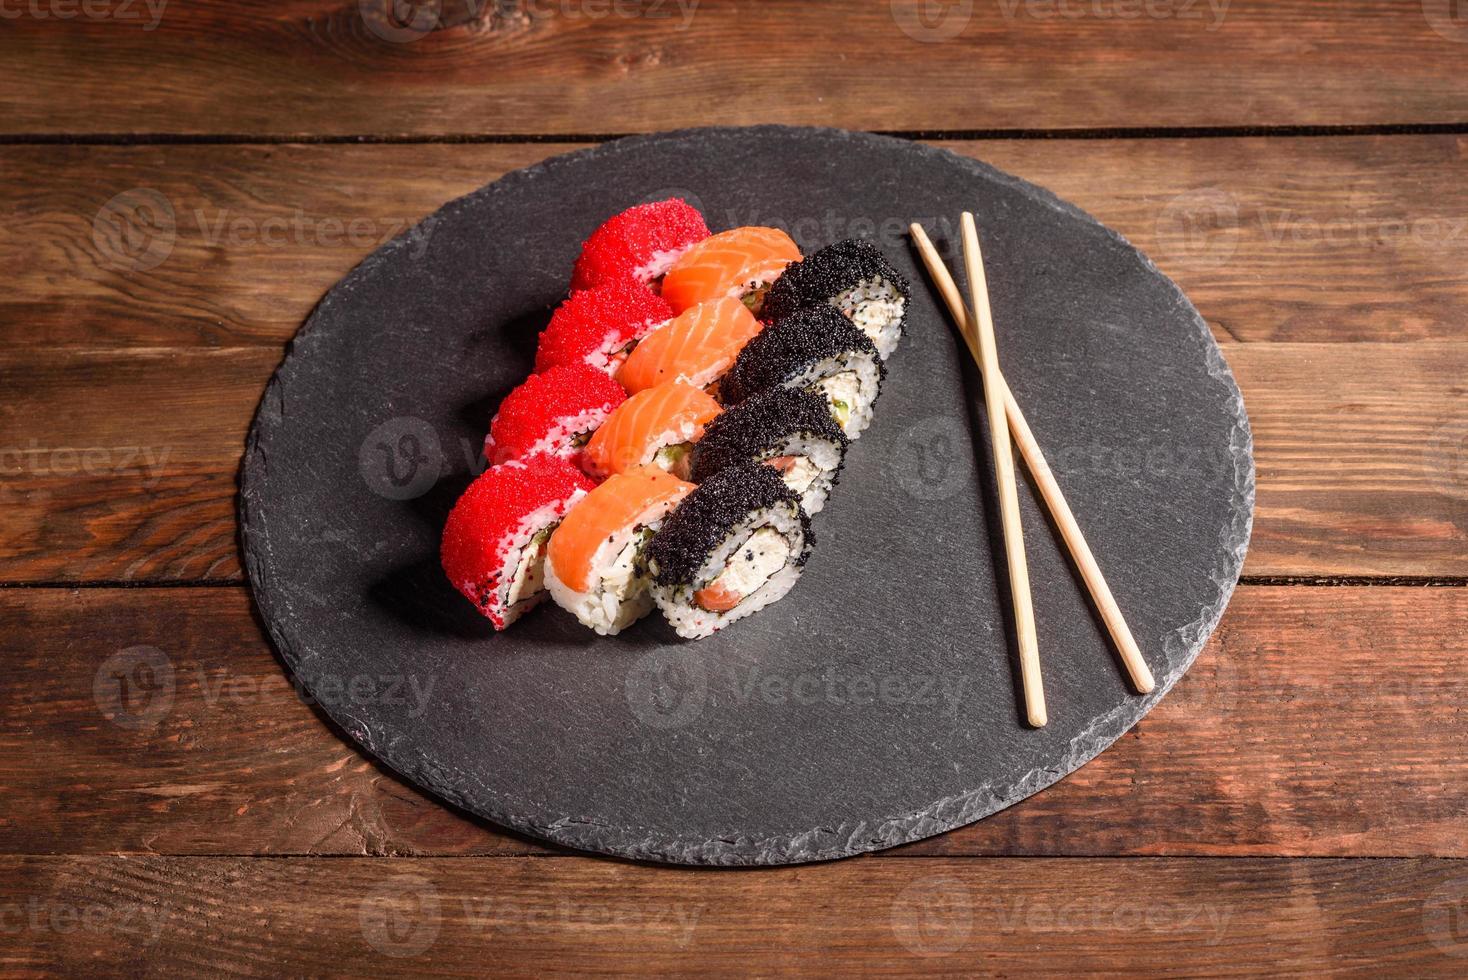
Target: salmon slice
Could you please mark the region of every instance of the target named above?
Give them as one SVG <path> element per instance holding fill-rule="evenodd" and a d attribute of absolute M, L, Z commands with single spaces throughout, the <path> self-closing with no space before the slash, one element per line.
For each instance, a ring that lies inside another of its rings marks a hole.
<path fill-rule="evenodd" d="M 742 301 L 725 297 L 692 307 L 644 338 L 628 357 L 616 377 L 629 393 L 635 393 L 668 381 L 684 380 L 699 388 L 707 388 L 726 372 L 745 345 L 763 328 Z"/>
<path fill-rule="evenodd" d="M 665 275 L 662 286 L 662 296 L 677 313 L 709 300 L 742 296 L 753 288 L 772 282 L 790 263 L 801 260 L 801 252 L 789 235 L 779 229 L 764 227 L 743 227 L 717 234 L 689 248 L 673 265 Z"/>
<path fill-rule="evenodd" d="M 614 476 L 595 488 L 574 505 L 552 535 L 548 543 L 547 556 L 560 580 L 577 592 L 586 592 L 590 583 L 594 559 L 600 547 L 613 536 L 636 523 L 656 523 L 696 487 L 663 470 L 652 467 L 639 467 Z"/>
<path fill-rule="evenodd" d="M 644 464 L 654 464 L 666 469 L 678 463 L 679 459 L 653 460 L 660 450 L 693 442 L 702 437 L 704 427 L 721 412 L 718 403 L 704 391 L 686 382 L 677 381 L 660 384 L 638 392 L 611 413 L 587 444 L 582 457 L 583 468 L 594 478 L 605 478 Z"/>

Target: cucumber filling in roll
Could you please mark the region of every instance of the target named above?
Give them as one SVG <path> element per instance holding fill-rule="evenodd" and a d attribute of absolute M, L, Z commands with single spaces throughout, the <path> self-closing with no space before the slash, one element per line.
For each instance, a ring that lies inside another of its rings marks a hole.
<path fill-rule="evenodd" d="M 874 342 L 831 305 L 806 308 L 775 322 L 747 344 L 721 383 L 721 392 L 727 403 L 738 403 L 764 392 L 783 387 L 807 390 L 826 399 L 832 415 L 848 438 L 856 439 L 871 421 L 873 407 L 886 371 Z"/>

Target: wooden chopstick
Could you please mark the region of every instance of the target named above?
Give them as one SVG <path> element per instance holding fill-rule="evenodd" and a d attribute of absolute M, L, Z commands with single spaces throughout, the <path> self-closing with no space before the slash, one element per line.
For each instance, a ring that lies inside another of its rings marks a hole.
<path fill-rule="evenodd" d="M 992 385 L 1001 391 L 1010 428 L 1017 446 L 1114 643 L 1133 686 L 1140 693 L 1147 694 L 1155 688 L 1155 681 L 1133 637 L 1092 552 L 1023 414 L 1001 374 L 993 380 L 985 376 L 986 387 Z M 921 226 L 915 223 L 909 229 L 927 269 L 945 302 L 976 363 L 983 367 L 972 315 L 966 307 L 951 273 Z"/>
<path fill-rule="evenodd" d="M 977 327 L 976 333 L 985 383 L 985 393 L 1006 553 L 1027 719 L 1033 727 L 1043 727 L 1048 721 L 1038 650 L 1013 459 L 1005 405 L 999 386 L 988 383 L 987 378 L 1001 378 L 982 254 L 972 213 L 965 211 L 962 216 L 964 254 Z"/>

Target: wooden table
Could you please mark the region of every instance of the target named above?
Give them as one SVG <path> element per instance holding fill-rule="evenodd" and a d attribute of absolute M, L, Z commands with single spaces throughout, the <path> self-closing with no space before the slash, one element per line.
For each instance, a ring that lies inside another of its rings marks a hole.
<path fill-rule="evenodd" d="M 10 0 L 0 5 L 0 259 L 0 647 L 0 963 L 6 971 L 365 973 L 423 969 L 520 974 L 575 968 L 754 973 L 1319 970 L 1461 976 L 1468 966 L 1468 407 L 1468 11 L 1460 0 L 1027 0 L 825 3 L 808 0 L 442 0 L 394 22 L 371 0 Z M 1258 512 L 1244 579 L 1219 632 L 1173 695 L 1106 753 L 1055 787 L 980 824 L 879 855 L 816 866 L 739 873 L 645 867 L 556 852 L 468 820 L 402 784 L 340 739 L 290 689 L 252 614 L 236 541 L 236 475 L 247 424 L 285 343 L 323 292 L 373 247 L 440 204 L 513 168 L 615 134 L 704 123 L 830 124 L 930 139 L 1044 184 L 1129 236 L 1182 285 L 1208 319 L 1243 387 L 1257 442 Z"/>

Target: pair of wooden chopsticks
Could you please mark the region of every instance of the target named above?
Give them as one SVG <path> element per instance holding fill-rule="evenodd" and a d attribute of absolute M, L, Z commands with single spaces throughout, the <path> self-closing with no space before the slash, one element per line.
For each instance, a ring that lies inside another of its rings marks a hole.
<path fill-rule="evenodd" d="M 1010 432 L 1109 632 L 1135 690 L 1144 694 L 1154 690 L 1155 682 L 1069 506 L 999 368 L 983 259 L 973 213 L 963 212 L 962 225 L 965 262 L 972 299 L 972 310 L 966 307 L 954 279 L 920 224 L 913 223 L 909 229 L 932 279 L 942 295 L 959 332 L 982 371 L 994 457 L 1014 612 L 1027 720 L 1035 727 L 1043 727 L 1048 720 L 1021 527 Z"/>

